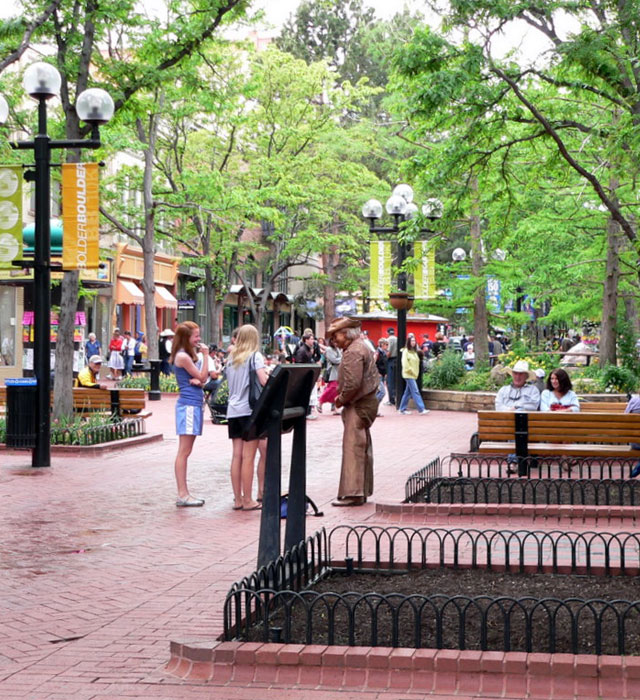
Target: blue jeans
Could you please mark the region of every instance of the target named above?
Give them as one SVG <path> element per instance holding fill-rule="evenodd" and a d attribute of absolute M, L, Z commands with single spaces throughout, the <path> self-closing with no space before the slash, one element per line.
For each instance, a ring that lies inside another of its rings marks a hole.
<path fill-rule="evenodd" d="M 125 361 L 125 365 L 123 374 L 125 375 L 129 375 L 130 376 L 132 372 L 132 368 L 134 360 L 134 356 L 132 355 L 127 354 L 124 359 Z"/>
<path fill-rule="evenodd" d="M 412 398 L 419 410 L 420 411 L 426 410 L 415 379 L 405 378 L 406 385 L 400 404 L 399 410 L 402 411 L 407 409 L 409 398 Z"/>
<path fill-rule="evenodd" d="M 378 389 L 376 393 L 376 398 L 378 401 L 380 403 L 384 397 L 386 392 L 385 382 L 383 377 L 381 376 Z"/>
<path fill-rule="evenodd" d="M 387 371 L 387 385 L 389 400 L 391 403 L 395 404 L 396 385 L 395 384 L 396 358 L 391 358 L 388 360 Z"/>

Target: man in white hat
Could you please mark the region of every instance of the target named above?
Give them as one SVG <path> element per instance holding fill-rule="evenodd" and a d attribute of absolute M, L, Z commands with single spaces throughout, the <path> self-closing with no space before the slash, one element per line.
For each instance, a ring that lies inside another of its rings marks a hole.
<path fill-rule="evenodd" d="M 518 360 L 513 367 L 507 369 L 512 378 L 511 384 L 501 387 L 496 396 L 495 403 L 495 410 L 500 411 L 537 411 L 540 403 L 540 392 L 534 384 L 527 384 L 527 380 L 532 380 L 536 378 L 535 373 L 530 370 L 528 361 L 522 360 Z"/>

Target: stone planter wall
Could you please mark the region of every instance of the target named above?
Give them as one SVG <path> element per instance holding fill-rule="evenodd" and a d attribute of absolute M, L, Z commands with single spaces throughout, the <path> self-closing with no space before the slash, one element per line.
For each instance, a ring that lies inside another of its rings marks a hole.
<path fill-rule="evenodd" d="M 427 409 L 475 412 L 482 410 L 493 410 L 495 405 L 495 392 L 467 392 L 447 390 L 440 390 L 422 389 L 422 395 Z M 624 404 L 627 400 L 626 395 L 620 394 L 585 394 L 579 396 L 580 400 L 592 402 L 604 401 L 609 402 L 618 401 Z"/>

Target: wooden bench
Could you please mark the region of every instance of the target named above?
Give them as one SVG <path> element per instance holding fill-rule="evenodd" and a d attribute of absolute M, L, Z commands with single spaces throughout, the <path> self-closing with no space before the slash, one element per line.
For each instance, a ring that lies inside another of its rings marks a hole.
<path fill-rule="evenodd" d="M 629 414 L 598 412 L 561 413 L 557 412 L 532 412 L 518 413 L 514 412 L 480 411 L 478 415 L 478 430 L 479 452 L 492 454 L 547 455 L 626 457 L 640 457 L 640 450 L 631 448 L 630 443 L 640 443 L 640 414 Z"/>
<path fill-rule="evenodd" d="M 580 403 L 580 412 L 605 412 L 624 413 L 626 408 L 627 402 L 600 402 L 592 401 L 590 402 L 584 401 Z"/>
<path fill-rule="evenodd" d="M 144 418 L 149 417 L 152 413 L 146 410 L 146 398 L 144 389 L 103 389 L 74 387 L 73 392 L 73 408 L 75 413 L 86 413 L 93 412 L 106 413 L 120 417 L 129 414 Z M 6 411 L 7 395 L 7 390 L 6 386 L 0 386 L 0 408 Z"/>

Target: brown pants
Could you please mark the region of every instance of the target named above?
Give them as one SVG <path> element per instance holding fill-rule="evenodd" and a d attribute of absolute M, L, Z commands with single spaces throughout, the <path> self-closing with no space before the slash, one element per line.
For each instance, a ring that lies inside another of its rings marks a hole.
<path fill-rule="evenodd" d="M 371 496 L 373 492 L 373 456 L 372 443 L 369 429 L 375 420 L 378 408 L 378 403 L 374 392 L 351 404 L 344 406 L 342 413 L 344 429 L 342 451 L 342 464 L 338 498 Z"/>

